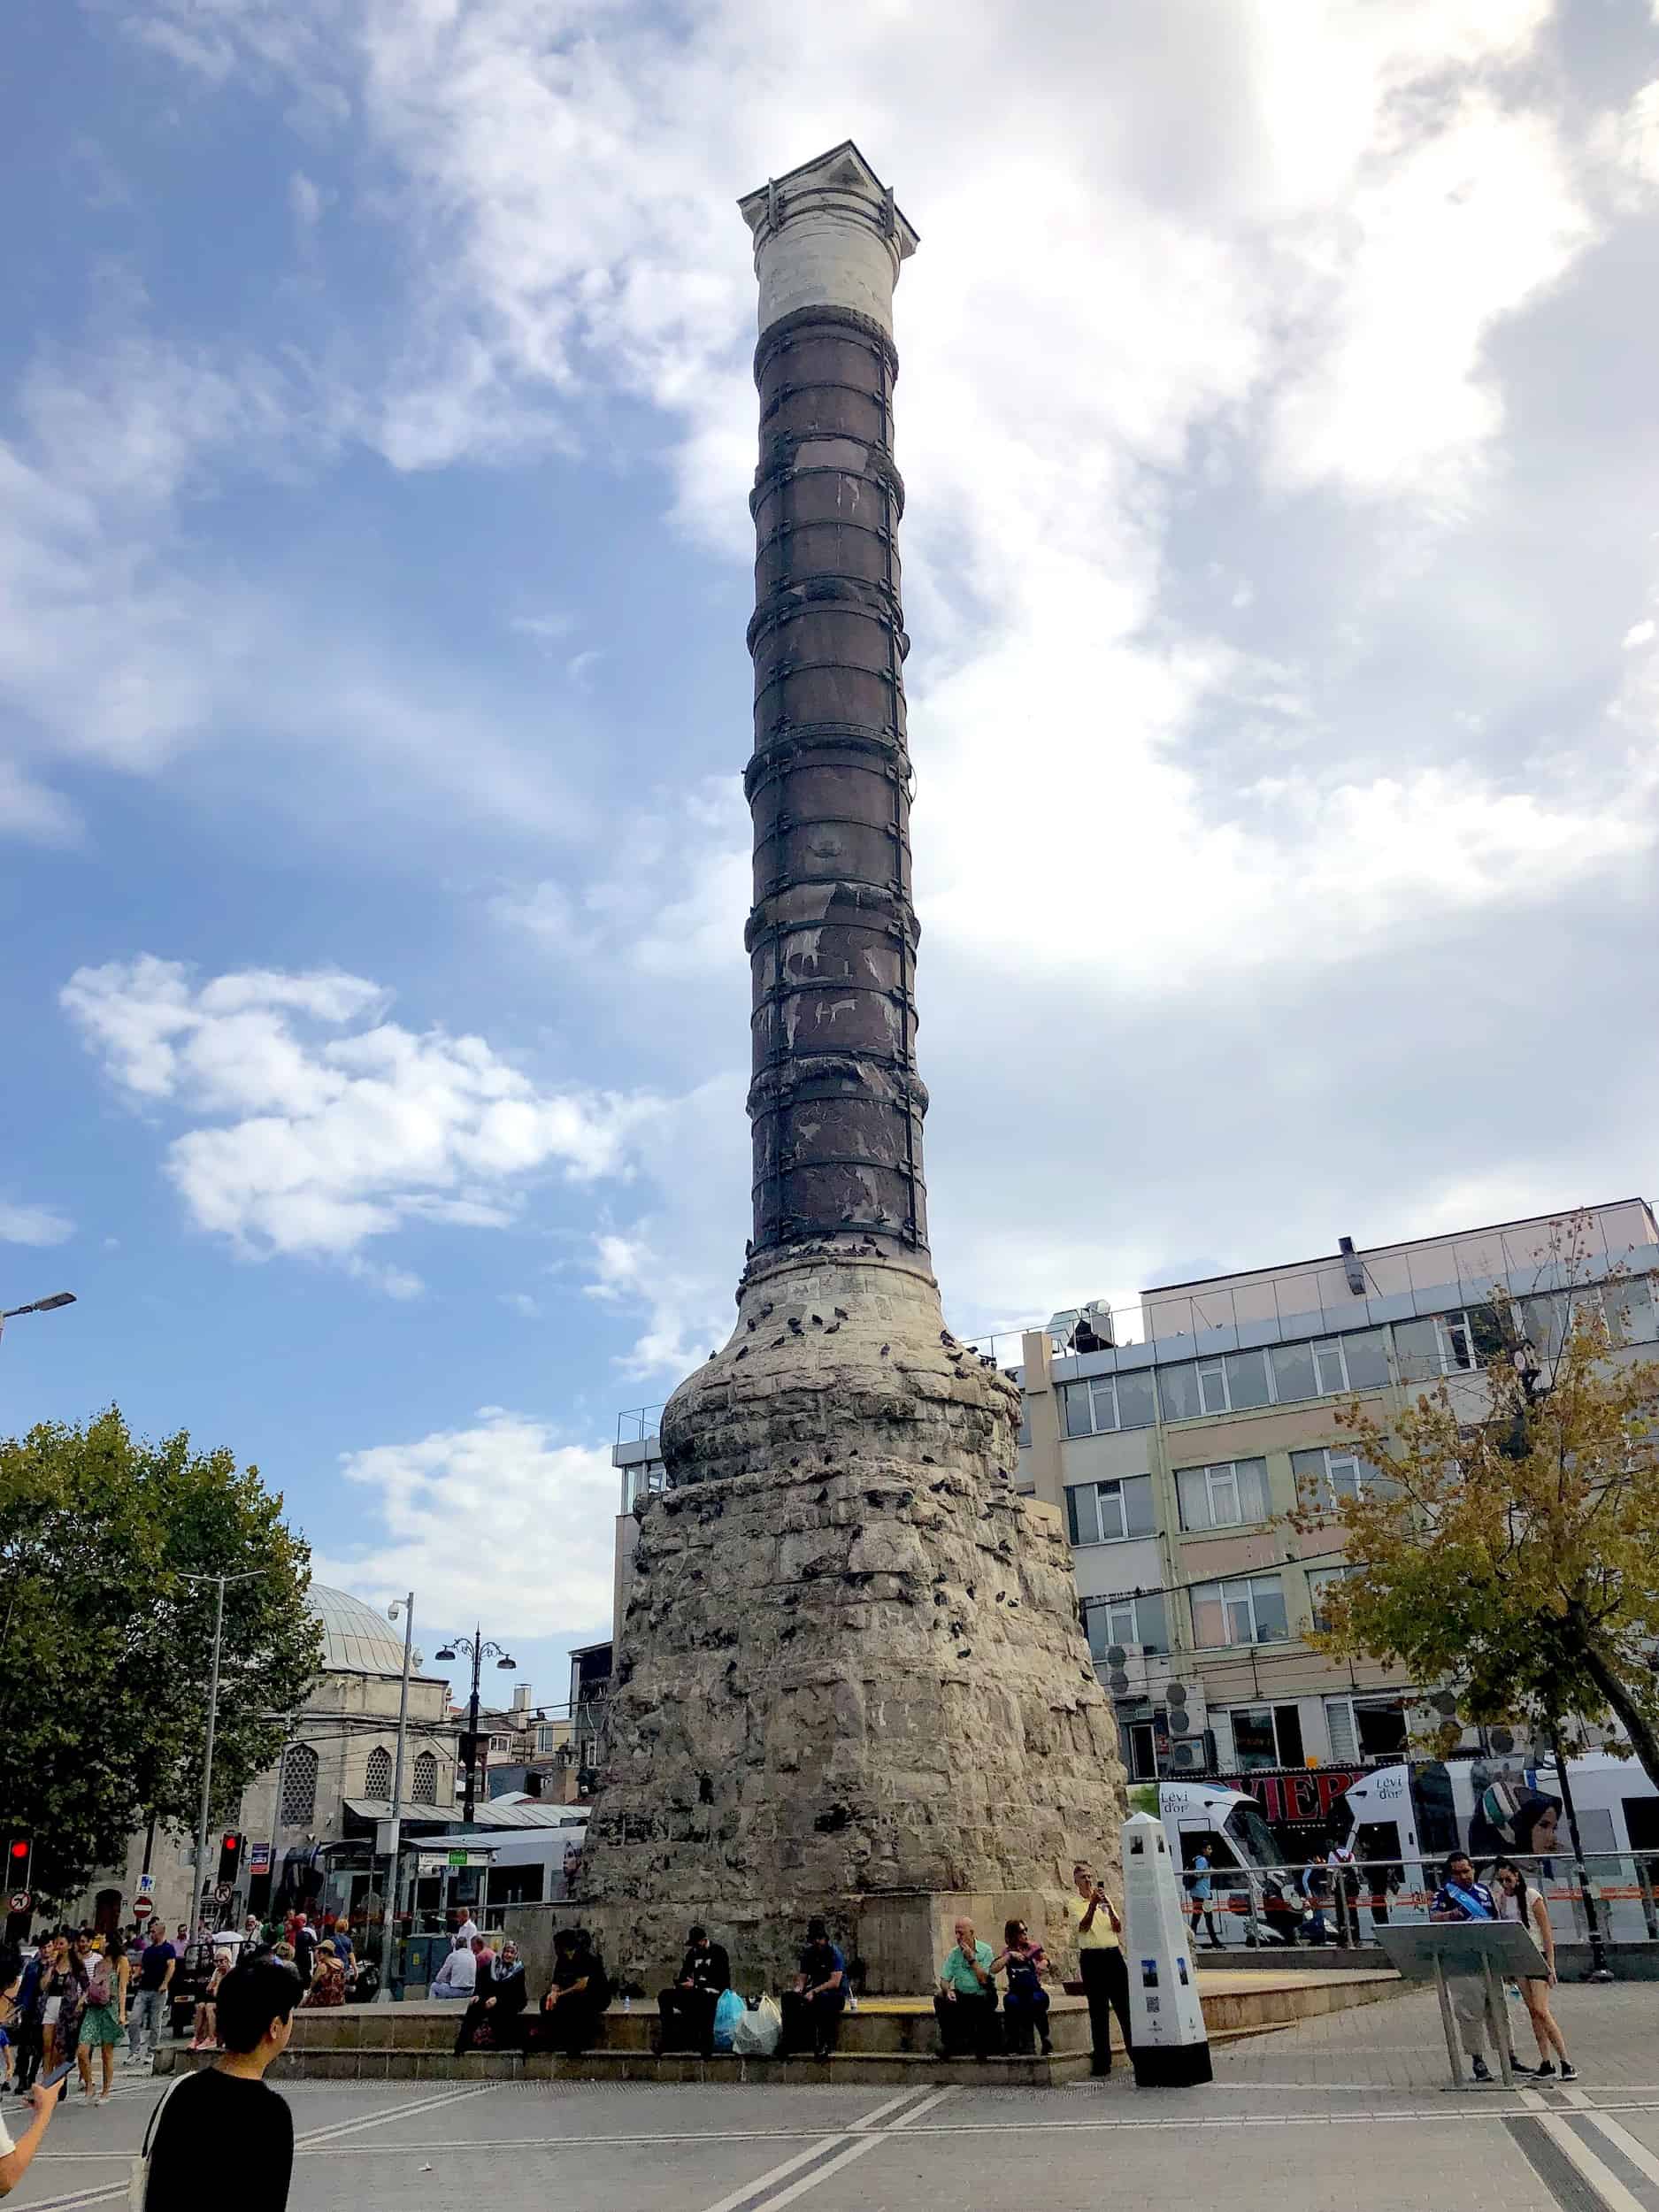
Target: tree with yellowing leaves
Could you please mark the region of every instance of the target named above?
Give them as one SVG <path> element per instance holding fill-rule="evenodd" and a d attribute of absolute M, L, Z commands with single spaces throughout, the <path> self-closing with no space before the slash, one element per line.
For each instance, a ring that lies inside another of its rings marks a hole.
<path fill-rule="evenodd" d="M 1617 1363 L 1601 1292 L 1582 1287 L 1571 1294 L 1571 1320 L 1555 1358 L 1533 1362 L 1515 1325 L 1508 1348 L 1485 1369 L 1483 1385 L 1440 1383 L 1412 1402 L 1386 1426 L 1356 1400 L 1336 1416 L 1374 1475 L 1335 1510 L 1351 1566 L 1321 1594 L 1322 1628 L 1310 1640 L 1335 1657 L 1367 1655 L 1404 1667 L 1419 1684 L 1455 1688 L 1461 1713 L 1475 1724 L 1524 1721 L 1550 1734 L 1572 1717 L 1599 1727 L 1615 1718 L 1656 1789 L 1659 1776 L 1659 1363 Z M 1294 1517 L 1300 1527 L 1330 1524 L 1331 1511 L 1304 1498 Z"/>

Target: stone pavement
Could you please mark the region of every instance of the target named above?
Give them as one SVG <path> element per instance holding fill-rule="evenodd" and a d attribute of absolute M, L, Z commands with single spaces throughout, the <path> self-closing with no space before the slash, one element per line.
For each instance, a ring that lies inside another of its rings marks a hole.
<path fill-rule="evenodd" d="M 1659 1986 L 1631 1984 L 1561 1990 L 1557 2010 L 1581 2073 L 1577 2086 L 1451 2091 L 1432 1996 L 1414 1995 L 1217 2049 L 1215 2082 L 1198 2091 L 1137 2092 L 1121 2070 L 1108 2081 L 1058 2090 L 611 2085 L 295 2085 L 288 2090 L 300 2145 L 290 2203 L 296 2212 L 449 2212 L 472 2200 L 497 2212 L 995 2212 L 1039 2201 L 1044 2212 L 1092 2212 L 1128 2201 L 1242 2212 L 1655 2212 L 1659 2201 Z M 102 2112 L 69 2108 L 12 2201 L 23 2212 L 119 2211 L 128 2161 L 161 2084 L 142 2082 Z M 204 2177 L 204 2203 L 235 2202 L 234 2177 Z"/>

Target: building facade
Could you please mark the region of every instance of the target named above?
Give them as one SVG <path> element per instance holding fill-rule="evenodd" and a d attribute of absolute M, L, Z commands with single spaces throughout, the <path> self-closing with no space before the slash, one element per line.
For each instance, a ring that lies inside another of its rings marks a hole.
<path fill-rule="evenodd" d="M 242 1865 L 224 1911 L 265 1910 L 281 1886 L 285 1868 L 351 1872 L 344 1889 L 363 1892 L 372 1884 L 374 1824 L 390 1810 L 404 1653 L 403 1637 L 375 1608 L 347 1594 L 313 1582 L 307 1600 L 323 1631 L 323 1669 L 298 1711 L 278 1763 L 247 1785 L 236 1817 L 209 1831 L 209 1877 L 216 1870 L 221 1837 L 231 1826 L 245 1839 Z M 130 1841 L 124 1863 L 96 1877 L 70 1916 L 109 1928 L 129 1922 L 141 1895 L 171 1926 L 189 1916 L 194 1835 L 164 1829 L 139 1831 Z M 447 1679 L 420 1674 L 418 1654 L 410 1683 L 403 1781 L 408 1824 L 453 1823 L 456 1809 L 458 1739 Z"/>
<path fill-rule="evenodd" d="M 1148 1289 L 1127 1315 L 1086 1308 L 1022 1333 L 1016 1377 L 1025 1397 L 1017 1485 L 1064 1514 L 1082 1612 L 1098 1674 L 1114 1696 L 1127 1768 L 1138 1781 L 1207 1774 L 1242 1778 L 1263 1795 L 1270 1819 L 1290 1828 L 1322 1821 L 1330 1789 L 1358 1767 L 1396 1757 L 1431 1724 L 1423 1701 L 1433 1691 L 1373 1663 L 1334 1663 L 1308 1646 L 1322 1589 L 1347 1566 L 1334 1521 L 1302 1532 L 1288 1525 L 1293 1507 L 1325 1498 L 1333 1507 L 1369 1479 L 1334 1417 L 1356 1395 L 1386 1425 L 1406 1402 L 1443 1381 L 1472 1420 L 1485 1410 L 1483 1366 L 1503 1345 L 1514 1316 L 1546 1361 L 1561 1347 L 1571 1296 L 1601 1301 L 1618 1357 L 1659 1357 L 1659 1233 L 1647 1202 L 1635 1200 Z M 617 1620 L 625 1606 L 639 1494 L 662 1486 L 664 1470 L 649 1408 L 624 1417 L 614 1456 L 621 1479 L 616 1555 Z"/>
<path fill-rule="evenodd" d="M 1064 1509 L 1092 1653 L 1115 1701 L 1134 1777 L 1350 1769 L 1399 1755 L 1429 1721 L 1419 1699 L 1432 1692 L 1371 1663 L 1334 1664 L 1307 1645 L 1323 1588 L 1347 1569 L 1334 1520 L 1299 1532 L 1287 1522 L 1293 1507 L 1338 1503 L 1371 1479 L 1334 1416 L 1357 1395 L 1386 1429 L 1406 1402 L 1443 1381 L 1472 1420 L 1486 1409 L 1485 1366 L 1519 1326 L 1547 1360 L 1561 1346 L 1570 1295 L 1600 1299 L 1623 1357 L 1654 1356 L 1659 1240 L 1647 1202 L 1633 1200 L 1563 1217 L 1547 1217 L 1146 1290 L 1135 1316 L 1136 1341 L 1098 1309 L 1023 1336 L 1020 1486 Z"/>

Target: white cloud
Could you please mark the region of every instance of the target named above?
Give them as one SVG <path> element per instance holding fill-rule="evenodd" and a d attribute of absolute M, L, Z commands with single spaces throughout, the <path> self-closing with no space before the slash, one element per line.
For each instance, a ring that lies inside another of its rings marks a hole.
<path fill-rule="evenodd" d="M 320 187 L 303 172 L 296 171 L 290 175 L 288 188 L 289 208 L 298 224 L 306 228 L 314 227 L 319 220 L 325 205 L 326 196 Z"/>
<path fill-rule="evenodd" d="M 1626 650 L 1634 649 L 1651 641 L 1659 627 L 1652 618 L 1646 618 L 1632 626 L 1623 636 L 1622 646 Z"/>
<path fill-rule="evenodd" d="M 545 1422 L 496 1408 L 484 1408 L 472 1426 L 432 1433 L 411 1443 L 380 1445 L 342 1455 L 344 1479 L 365 1491 L 378 1532 L 350 1555 L 317 1553 L 312 1564 L 319 1579 L 382 1602 L 413 1587 L 427 1624 L 484 1618 L 496 1637 L 541 1637 L 601 1630 L 611 1616 L 613 1528 L 619 1484 L 606 1448 L 565 1442 Z"/>
<path fill-rule="evenodd" d="M 335 971 L 298 974 L 249 970 L 199 984 L 184 966 L 150 957 L 77 971 L 61 995 L 63 1006 L 112 1080 L 136 1105 L 168 1107 L 201 1123 L 169 1143 L 167 1171 L 196 1225 L 254 1254 L 311 1254 L 349 1259 L 393 1296 L 418 1294 L 419 1279 L 363 1259 L 362 1248 L 410 1221 L 498 1228 L 513 1220 L 526 1180 L 550 1171 L 579 1183 L 626 1171 L 631 1143 L 657 1109 L 654 1101 L 580 1090 L 546 1091 L 500 1057 L 484 1039 L 430 1029 L 419 1034 L 385 1018 L 380 986 Z"/>
<path fill-rule="evenodd" d="M 30 1247 L 51 1247 L 65 1241 L 74 1233 L 74 1223 L 60 1212 L 50 1207 L 0 1200 L 0 1241 Z"/>

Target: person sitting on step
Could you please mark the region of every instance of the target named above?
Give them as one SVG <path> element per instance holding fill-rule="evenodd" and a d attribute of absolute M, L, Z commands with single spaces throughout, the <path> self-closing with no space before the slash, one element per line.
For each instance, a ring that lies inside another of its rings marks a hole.
<path fill-rule="evenodd" d="M 974 2057 L 981 2061 L 990 2055 L 995 2039 L 998 1995 L 993 1975 L 994 1955 L 988 1943 L 976 1940 L 972 1922 L 964 1917 L 954 1923 L 955 1944 L 940 1966 L 938 1990 L 933 2001 L 942 2058 L 957 2057 L 971 2047 Z"/>
<path fill-rule="evenodd" d="M 792 1989 L 783 1993 L 781 2002 L 783 2024 L 778 2055 L 783 2058 L 810 2052 L 818 2059 L 826 2059 L 834 2049 L 846 1999 L 846 1977 L 843 1955 L 830 1939 L 826 1920 L 816 1916 L 809 1921 L 806 1944 L 800 1955 L 800 1969 Z"/>
<path fill-rule="evenodd" d="M 714 2024 L 719 1996 L 731 1984 L 729 1958 L 725 1947 L 711 1942 L 703 1925 L 693 1924 L 688 1931 L 687 1946 L 675 1985 L 659 1992 L 660 2051 L 688 2047 L 708 2059 L 714 2054 Z"/>
<path fill-rule="evenodd" d="M 1005 1924 L 1003 1950 L 992 1962 L 992 1973 L 1006 1970 L 1007 1985 L 1003 2015 L 1005 2046 L 1010 2055 L 1031 2055 L 1034 2032 L 1045 2056 L 1052 2054 L 1049 2024 L 1050 1998 L 1042 1986 L 1042 1976 L 1048 1970 L 1047 1954 L 1042 1945 L 1031 1937 L 1025 1921 L 1010 1918 Z"/>

